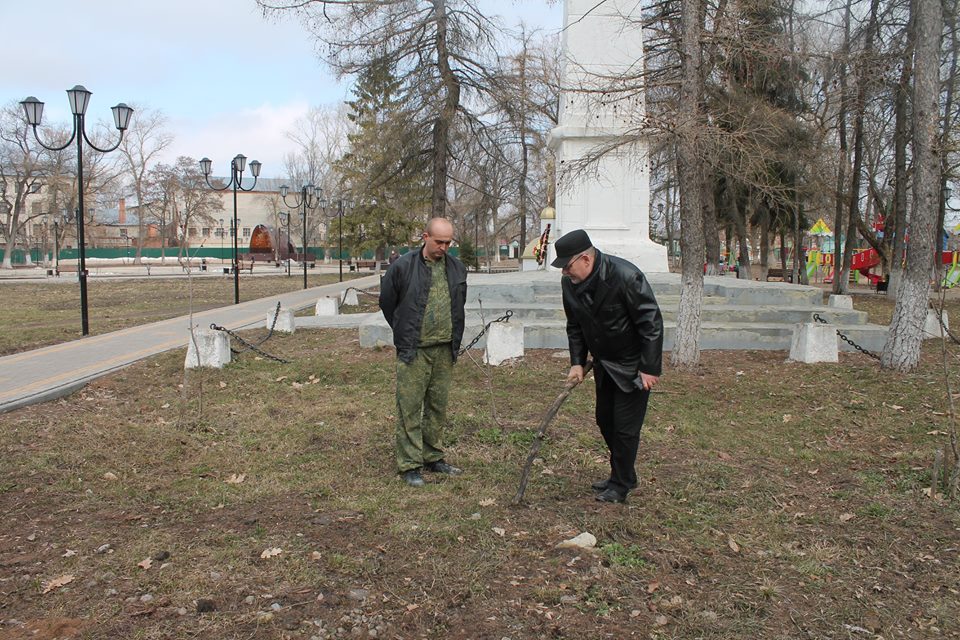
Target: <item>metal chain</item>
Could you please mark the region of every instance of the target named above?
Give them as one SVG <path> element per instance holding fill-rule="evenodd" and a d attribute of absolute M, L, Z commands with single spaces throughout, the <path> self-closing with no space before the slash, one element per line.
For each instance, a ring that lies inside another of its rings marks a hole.
<path fill-rule="evenodd" d="M 487 331 L 492 324 L 502 322 L 508 322 L 513 314 L 513 310 L 507 310 L 502 316 L 486 324 L 473 340 L 469 344 L 458 351 L 458 357 L 462 355 L 475 345 Z"/>
<path fill-rule="evenodd" d="M 212 323 L 209 328 L 219 331 L 223 331 L 246 347 L 245 349 L 237 349 L 231 348 L 232 353 L 238 355 L 248 350 L 250 350 L 266 358 L 282 363 L 289 363 L 289 361 L 274 355 L 267 353 L 258 347 L 266 342 L 273 334 L 278 318 L 282 303 L 278 302 L 270 328 L 267 335 L 262 339 L 256 343 L 252 343 L 246 340 L 234 332 L 224 327 Z"/>
<path fill-rule="evenodd" d="M 836 334 L 845 342 L 861 353 L 879 361 L 881 359 L 880 356 L 863 348 L 843 333 L 838 329 L 836 329 Z M 824 324 L 830 324 L 820 316 L 818 313 L 814 313 L 813 316 L 814 320 Z"/>
<path fill-rule="evenodd" d="M 357 291 L 360 294 L 366 295 L 374 297 L 379 297 L 379 294 L 370 292 L 360 289 L 350 286 L 352 287 L 347 287 L 344 291 L 344 293 L 351 290 Z"/>

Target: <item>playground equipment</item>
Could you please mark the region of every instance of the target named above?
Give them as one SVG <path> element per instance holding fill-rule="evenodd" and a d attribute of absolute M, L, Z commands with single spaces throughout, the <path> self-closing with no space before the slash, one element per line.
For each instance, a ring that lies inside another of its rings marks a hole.
<path fill-rule="evenodd" d="M 960 266 L 958 266 L 958 256 L 960 256 L 960 252 L 954 251 L 950 254 L 952 254 L 951 266 L 947 274 L 942 283 L 942 286 L 946 288 L 952 288 L 960 282 Z"/>

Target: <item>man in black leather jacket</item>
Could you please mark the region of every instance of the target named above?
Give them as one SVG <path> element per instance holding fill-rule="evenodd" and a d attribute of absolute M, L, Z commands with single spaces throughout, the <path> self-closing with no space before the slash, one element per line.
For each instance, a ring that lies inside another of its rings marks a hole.
<path fill-rule="evenodd" d="M 603 254 L 593 246 L 587 233 L 581 229 L 562 236 L 555 244 L 556 258 L 551 265 L 563 269 L 562 290 L 571 363 L 568 379 L 582 381 L 588 352 L 593 355 L 596 385 L 596 421 L 610 452 L 610 477 L 593 485 L 597 501 L 621 503 L 637 483 L 635 462 L 650 391 L 660 378 L 662 363 L 663 321 L 653 291 L 642 272 L 634 264 L 617 257 Z"/>
<path fill-rule="evenodd" d="M 425 484 L 420 470 L 459 476 L 463 471 L 444 461 L 442 437 L 453 365 L 462 341 L 466 292 L 466 269 L 460 261 L 447 253 L 453 238 L 453 227 L 445 218 L 433 218 L 422 235 L 424 242 L 419 251 L 411 251 L 391 264 L 381 281 L 380 308 L 392 329 L 397 355 L 397 389 L 396 459 L 399 471 L 407 485 L 419 488 Z"/>

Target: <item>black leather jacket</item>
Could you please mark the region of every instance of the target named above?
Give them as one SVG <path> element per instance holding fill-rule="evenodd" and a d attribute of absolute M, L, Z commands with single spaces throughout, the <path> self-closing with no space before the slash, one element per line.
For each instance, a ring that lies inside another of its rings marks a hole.
<path fill-rule="evenodd" d="M 605 369 L 623 389 L 640 372 L 656 376 L 662 375 L 663 320 L 652 289 L 641 271 L 633 264 L 620 258 L 597 252 L 595 267 L 589 278 L 579 285 L 574 285 L 568 276 L 562 278 L 563 303 L 567 319 L 567 332 L 572 366 L 586 364 L 588 350 L 602 366 L 604 362 L 611 363 Z M 586 306 L 583 291 L 585 287 L 592 296 L 592 305 Z"/>
<path fill-rule="evenodd" d="M 398 357 L 405 363 L 411 363 L 416 355 L 424 313 L 431 285 L 431 271 L 423 258 L 421 245 L 419 250 L 409 252 L 398 259 L 388 268 L 381 282 L 379 304 L 385 318 L 392 329 Z M 454 362 L 461 344 L 465 320 L 464 308 L 467 289 L 467 279 L 466 268 L 456 257 L 445 254 L 446 270 L 451 302 L 452 334 L 451 348 Z"/>

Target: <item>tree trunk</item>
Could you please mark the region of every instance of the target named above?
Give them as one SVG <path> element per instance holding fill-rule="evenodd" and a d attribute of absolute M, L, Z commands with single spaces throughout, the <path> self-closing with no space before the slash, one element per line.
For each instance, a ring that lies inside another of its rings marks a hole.
<path fill-rule="evenodd" d="M 870 82 L 868 76 L 875 72 L 873 61 L 873 45 L 876 28 L 879 0 L 871 0 L 870 17 L 867 28 L 865 45 L 858 68 L 854 124 L 854 156 L 848 202 L 848 214 L 841 275 L 840 292 L 846 292 L 848 288 L 854 242 L 857 236 L 858 222 L 861 218 L 859 208 L 863 159 L 863 143 L 864 113 L 866 109 L 867 89 Z"/>
<path fill-rule="evenodd" d="M 706 275 L 720 275 L 719 268 L 720 256 L 719 232 L 712 180 L 704 179 L 702 185 L 702 202 L 703 230 L 705 239 L 706 263 Z"/>
<path fill-rule="evenodd" d="M 907 264 L 897 293 L 893 317 L 881 360 L 882 367 L 904 372 L 914 370 L 919 363 L 922 341 L 922 328 L 929 302 L 929 276 L 932 268 L 934 243 L 940 238 L 934 227 L 938 214 L 940 175 L 940 163 L 937 146 L 939 109 L 939 47 L 943 29 L 943 20 L 940 3 L 927 0 L 911 0 L 911 11 L 915 33 L 913 100 L 914 105 L 912 146 L 914 172 L 910 240 L 907 249 Z"/>
<path fill-rule="evenodd" d="M 889 245 L 889 272 L 888 291 L 895 292 L 898 288 L 903 268 L 903 256 L 905 248 L 905 238 L 907 203 L 907 170 L 906 149 L 909 138 L 908 94 L 912 72 L 912 58 L 915 45 L 915 30 L 912 25 L 913 16 L 911 16 L 907 31 L 906 47 L 903 53 L 901 74 L 895 90 L 894 178 L 893 213 L 885 219 L 884 235 Z"/>
<path fill-rule="evenodd" d="M 447 44 L 447 25 L 446 0 L 433 0 L 436 17 L 436 32 L 437 62 L 445 92 L 444 104 L 438 117 L 434 122 L 433 133 L 433 170 L 431 211 L 433 217 L 444 217 L 447 197 L 446 191 L 448 166 L 448 149 L 449 133 L 459 105 L 460 85 L 449 64 L 450 55 Z"/>
<path fill-rule="evenodd" d="M 703 289 L 703 267 L 704 253 L 703 216 L 701 204 L 703 173 L 698 160 L 697 145 L 699 130 L 699 105 L 702 92 L 700 70 L 701 0 L 682 0 L 681 7 L 682 34 L 681 39 L 681 58 L 682 70 L 679 115 L 678 168 L 680 192 L 681 254 L 682 263 L 680 303 L 678 313 L 676 338 L 672 353 L 673 366 L 693 369 L 699 362 L 700 349 L 699 344 Z"/>
<path fill-rule="evenodd" d="M 849 57 L 850 43 L 851 0 L 847 0 L 844 17 L 844 40 L 842 54 L 843 61 L 840 66 L 839 74 L 840 78 L 840 102 L 838 116 L 838 133 L 839 153 L 836 189 L 834 228 L 833 276 L 832 289 L 833 294 L 842 294 L 846 292 L 847 285 L 840 276 L 843 262 L 841 241 L 843 229 L 843 218 L 846 190 L 846 170 L 849 159 L 848 154 L 846 126 L 847 108 L 849 103 L 846 61 Z M 849 197 L 855 197 L 851 193 Z"/>

